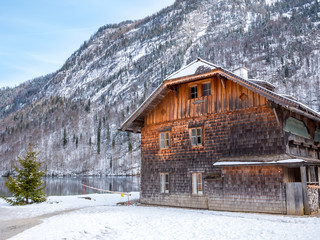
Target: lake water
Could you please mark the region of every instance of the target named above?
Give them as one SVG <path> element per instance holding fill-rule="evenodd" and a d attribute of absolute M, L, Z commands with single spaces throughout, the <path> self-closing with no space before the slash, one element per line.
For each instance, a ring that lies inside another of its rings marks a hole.
<path fill-rule="evenodd" d="M 106 190 L 124 192 L 139 191 L 140 187 L 140 178 L 135 176 L 108 176 L 106 177 L 48 177 L 44 178 L 45 186 L 45 191 L 48 196 L 55 196 L 76 195 L 86 193 L 86 194 L 93 193 L 99 193 L 99 191 L 93 190 L 88 188 L 84 188 L 81 184 L 83 184 L 97 188 Z M 5 196 L 11 196 L 4 184 L 7 179 L 2 177 L 0 180 L 0 195 Z"/>

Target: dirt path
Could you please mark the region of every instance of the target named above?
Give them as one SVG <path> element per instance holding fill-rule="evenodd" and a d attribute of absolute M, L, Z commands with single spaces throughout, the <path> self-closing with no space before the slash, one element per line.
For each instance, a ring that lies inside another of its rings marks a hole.
<path fill-rule="evenodd" d="M 54 213 L 46 214 L 39 216 L 31 218 L 23 219 L 19 219 L 1 220 L 0 218 L 0 240 L 5 240 L 10 238 L 22 232 L 39 224 L 43 221 L 42 220 L 50 217 L 78 210 L 79 208 L 75 209 L 73 209 L 55 212 Z"/>

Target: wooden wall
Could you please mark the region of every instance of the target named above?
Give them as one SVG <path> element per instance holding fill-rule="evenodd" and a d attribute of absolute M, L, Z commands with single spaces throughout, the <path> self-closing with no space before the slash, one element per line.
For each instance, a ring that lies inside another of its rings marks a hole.
<path fill-rule="evenodd" d="M 212 114 L 231 111 L 253 107 L 261 106 L 267 104 L 267 100 L 266 98 L 239 85 L 230 80 L 223 80 L 217 77 L 190 83 L 187 83 L 177 86 L 177 89 L 170 91 L 161 103 L 158 104 L 147 116 L 145 120 L 145 125 L 159 124 L 160 123 L 173 121 L 181 119 L 196 117 Z M 202 84 L 211 82 L 211 95 L 207 96 L 201 96 L 202 92 Z M 190 99 L 190 87 L 196 85 L 198 88 L 198 98 L 194 99 Z"/>
<path fill-rule="evenodd" d="M 209 199 L 208 198 L 209 209 L 220 210 L 255 212 L 264 212 L 286 214 L 286 201 L 285 188 L 283 180 L 283 167 L 279 166 L 240 166 L 236 167 L 222 167 L 222 174 L 223 178 L 218 182 L 214 180 L 208 183 Z"/>
<path fill-rule="evenodd" d="M 142 160 L 141 167 L 141 202 L 152 204 L 202 208 L 208 208 L 209 187 L 210 183 L 205 180 L 208 176 L 218 171 L 212 164 L 222 157 L 235 156 L 257 155 L 280 154 L 285 152 L 282 127 L 278 125 L 273 110 L 266 105 L 219 113 L 205 114 L 195 118 L 178 119 L 169 123 L 165 122 L 151 125 L 147 125 L 142 128 L 141 141 Z M 192 172 L 202 172 L 205 186 L 203 196 L 196 196 L 192 195 L 191 176 Z M 190 139 L 190 129 L 196 126 L 203 128 L 203 145 L 199 146 L 192 146 Z M 160 194 L 160 172 L 169 173 L 169 194 Z M 169 131 L 170 147 L 166 149 L 160 149 L 160 141 L 159 134 L 164 131 Z"/>

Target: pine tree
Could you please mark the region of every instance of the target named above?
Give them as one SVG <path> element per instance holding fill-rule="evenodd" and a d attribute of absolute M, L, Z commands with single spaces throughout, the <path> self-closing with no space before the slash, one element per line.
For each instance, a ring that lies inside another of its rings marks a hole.
<path fill-rule="evenodd" d="M 89 98 L 87 105 L 85 106 L 85 110 L 86 112 L 90 112 L 91 102 Z"/>
<path fill-rule="evenodd" d="M 101 120 L 100 118 L 97 132 L 97 153 L 100 154 L 101 148 Z"/>
<path fill-rule="evenodd" d="M 133 148 L 130 140 L 129 139 L 128 146 L 128 151 L 131 152 L 132 152 L 132 148 Z"/>
<path fill-rule="evenodd" d="M 22 205 L 32 203 L 37 203 L 42 202 L 46 200 L 46 196 L 43 190 L 44 190 L 42 177 L 44 176 L 45 172 L 40 169 L 42 163 L 37 161 L 37 157 L 40 152 L 35 152 L 31 143 L 29 143 L 29 147 L 26 150 L 25 156 L 17 158 L 20 166 L 13 166 L 13 167 L 17 173 L 17 178 L 10 177 L 4 184 L 13 195 L 14 199 L 10 199 L 3 197 L 2 198 L 12 205 Z"/>
<path fill-rule="evenodd" d="M 288 66 L 285 66 L 285 77 L 288 78 L 289 76 L 289 71 Z"/>
<path fill-rule="evenodd" d="M 112 147 L 114 150 L 115 146 L 115 139 L 113 137 L 112 143 Z"/>
<path fill-rule="evenodd" d="M 63 137 L 63 146 L 64 148 L 67 144 L 68 143 L 67 136 L 66 128 L 64 128 Z"/>
<path fill-rule="evenodd" d="M 78 148 L 78 142 L 79 140 L 77 135 L 76 140 L 76 148 Z"/>
<path fill-rule="evenodd" d="M 108 122 L 106 127 L 107 129 L 107 140 L 110 140 L 110 128 Z"/>

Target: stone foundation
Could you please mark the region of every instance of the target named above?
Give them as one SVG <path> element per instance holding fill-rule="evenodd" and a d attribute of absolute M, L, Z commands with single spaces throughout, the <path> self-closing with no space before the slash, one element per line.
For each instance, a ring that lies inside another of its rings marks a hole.
<path fill-rule="evenodd" d="M 319 190 L 316 188 L 312 188 L 308 187 L 307 191 L 309 207 L 310 207 L 310 212 L 313 213 L 317 213 L 319 209 Z"/>

